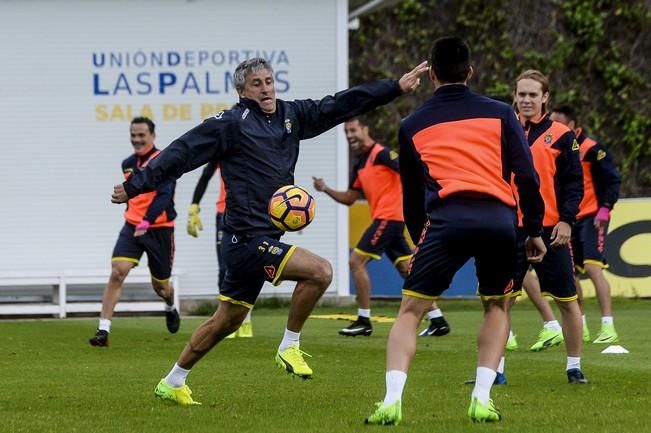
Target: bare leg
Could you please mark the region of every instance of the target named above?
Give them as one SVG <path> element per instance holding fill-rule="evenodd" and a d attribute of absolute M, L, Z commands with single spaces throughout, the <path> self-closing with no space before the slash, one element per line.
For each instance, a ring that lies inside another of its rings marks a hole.
<path fill-rule="evenodd" d="M 382 404 L 387 407 L 392 407 L 398 401 L 398 411 L 407 377 L 408 370 L 416 351 L 417 328 L 425 312 L 431 304 L 431 300 L 419 298 L 407 295 L 403 295 L 399 313 L 391 329 L 387 343 L 386 358 L 386 393 Z M 370 416 L 367 422 L 375 423 Z"/>
<path fill-rule="evenodd" d="M 553 311 L 546 298 L 542 296 L 539 281 L 529 272 L 527 272 L 523 282 L 523 288 L 545 322 L 556 320 Z"/>
<path fill-rule="evenodd" d="M 582 328 L 583 328 L 581 312 L 577 301 L 565 302 L 556 301 L 561 313 L 563 334 L 565 339 L 567 355 L 571 357 L 580 357 L 583 343 L 582 340 Z"/>
<path fill-rule="evenodd" d="M 478 352 L 478 367 L 486 367 L 496 371 L 499 364 L 500 360 L 504 353 L 504 348 L 508 337 L 510 325 L 510 308 L 507 304 L 513 301 L 506 298 L 501 298 L 497 299 L 492 299 L 482 300 L 484 308 L 484 318 L 477 338 Z"/>
<path fill-rule="evenodd" d="M 403 295 L 400 310 L 390 332 L 387 345 L 387 364 L 386 371 L 397 370 L 407 373 L 416 350 L 417 332 L 417 328 L 423 316 L 431 304 L 431 300 L 424 299 Z"/>
<path fill-rule="evenodd" d="M 183 350 L 178 359 L 177 364 L 184 369 L 190 369 L 207 353 L 224 338 L 236 330 L 242 322 L 248 311 L 247 307 L 227 302 L 220 302 L 217 310 L 212 317 L 201 324 L 193 333 L 188 343 Z"/>
<path fill-rule="evenodd" d="M 597 297 L 601 310 L 602 317 L 605 316 L 612 316 L 611 291 L 610 286 L 604 275 L 601 266 L 594 264 L 585 264 L 585 268 L 586 272 L 593 283 L 594 284 Z"/>
<path fill-rule="evenodd" d="M 400 260 L 396 265 L 396 267 L 402 278 L 404 279 L 407 277 L 408 273 L 409 261 L 407 260 Z"/>
<path fill-rule="evenodd" d="M 482 299 L 484 310 L 484 318 L 477 337 L 478 351 L 478 357 L 475 382 L 475 386 L 471 394 L 472 403 L 468 414 L 474 419 L 475 414 L 473 409 L 477 401 L 482 404 L 489 404 L 491 389 L 497 377 L 497 372 L 500 367 L 500 361 L 503 357 L 509 329 L 509 320 L 511 300 L 505 297 L 496 299 Z M 499 414 L 495 413 L 495 420 L 499 420 Z"/>
<path fill-rule="evenodd" d="M 369 261 L 369 257 L 357 253 L 354 251 L 350 254 L 349 264 L 357 292 L 357 300 L 359 308 L 364 309 L 370 309 L 371 287 L 371 281 L 367 269 L 367 265 Z"/>
<path fill-rule="evenodd" d="M 499 373 L 503 374 L 505 370 L 504 361 L 505 363 L 505 354 L 507 350 L 513 351 L 519 348 L 518 344 L 516 340 L 516 335 L 512 331 L 512 319 L 511 314 L 512 308 L 516 301 L 517 297 L 515 296 L 511 296 L 506 299 L 506 303 L 508 324 L 508 328 L 507 341 L 503 352 L 501 357 L 500 364 L 498 368 Z"/>
<path fill-rule="evenodd" d="M 512 321 L 511 316 L 511 312 L 514 304 L 515 304 L 517 298 L 516 296 L 512 296 L 507 298 L 506 303 L 508 315 L 508 323 L 509 331 L 511 331 L 511 323 Z M 508 340 L 508 335 L 507 338 Z"/>
<path fill-rule="evenodd" d="M 104 290 L 102 304 L 101 318 L 110 320 L 113 316 L 115 307 L 119 301 L 121 294 L 122 285 L 129 272 L 135 265 L 133 262 L 121 260 L 112 261 L 111 272 L 108 283 Z"/>
<path fill-rule="evenodd" d="M 163 280 L 159 280 L 152 277 L 152 286 L 157 295 L 165 301 L 168 306 L 172 306 L 174 302 L 174 290 L 171 284 L 171 279 Z"/>
<path fill-rule="evenodd" d="M 583 307 L 584 301 L 583 292 L 579 277 L 577 274 L 575 277 L 575 285 L 578 298 L 577 301 L 580 309 L 583 315 L 584 309 L 584 305 Z"/>
<path fill-rule="evenodd" d="M 332 267 L 328 261 L 302 248 L 296 248 L 293 254 L 288 261 L 282 273 L 282 278 L 284 279 L 297 281 L 293 294 L 287 322 L 287 329 L 294 332 L 300 332 L 304 324 L 318 301 L 329 286 L 332 279 Z"/>

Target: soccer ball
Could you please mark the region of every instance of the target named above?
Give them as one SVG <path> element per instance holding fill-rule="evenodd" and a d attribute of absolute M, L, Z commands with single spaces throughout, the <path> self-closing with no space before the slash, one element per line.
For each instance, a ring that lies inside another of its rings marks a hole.
<path fill-rule="evenodd" d="M 295 185 L 286 185 L 278 189 L 272 196 L 269 202 L 268 210 L 272 223 L 279 229 L 285 231 L 297 231 L 303 229 L 313 220 L 315 213 L 315 200 L 307 191 L 302 188 Z"/>

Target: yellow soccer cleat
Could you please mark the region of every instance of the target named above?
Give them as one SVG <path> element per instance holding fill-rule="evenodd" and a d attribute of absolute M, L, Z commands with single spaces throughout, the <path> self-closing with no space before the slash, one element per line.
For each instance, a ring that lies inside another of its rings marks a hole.
<path fill-rule="evenodd" d="M 488 404 L 483 404 L 476 398 L 472 398 L 470 406 L 468 410 L 468 415 L 473 422 L 477 422 L 481 423 L 486 422 L 493 422 L 500 421 L 502 418 L 501 414 L 498 409 L 494 405 L 492 399 L 489 400 Z"/>
<path fill-rule="evenodd" d="M 249 320 L 243 322 L 237 332 L 237 336 L 241 338 L 252 338 L 253 336 L 253 329 L 252 322 L 253 321 Z"/>
<path fill-rule="evenodd" d="M 275 361 L 278 367 L 285 370 L 292 375 L 300 377 L 304 379 L 308 379 L 312 378 L 313 371 L 304 360 L 303 355 L 310 356 L 309 354 L 300 350 L 297 344 L 292 344 L 290 347 L 282 352 L 278 351 L 275 357 Z"/>
<path fill-rule="evenodd" d="M 184 385 L 178 388 L 174 388 L 167 384 L 167 383 L 163 377 L 156 387 L 154 392 L 156 397 L 176 403 L 182 406 L 202 405 L 201 403 L 193 400 L 191 396 L 192 392 L 188 386 Z"/>
<path fill-rule="evenodd" d="M 582 340 L 585 344 L 586 343 L 590 342 L 591 338 L 589 328 L 584 323 L 582 330 Z"/>
<path fill-rule="evenodd" d="M 516 351 L 519 347 L 518 343 L 516 339 L 516 335 L 511 335 L 508 339 L 506 343 L 505 348 L 507 351 Z"/>
<path fill-rule="evenodd" d="M 564 341 L 564 337 L 561 330 L 555 330 L 547 328 L 543 328 L 539 333 L 538 340 L 531 346 L 530 350 L 535 352 L 544 350 L 558 345 Z"/>
<path fill-rule="evenodd" d="M 614 327 L 614 325 L 610 324 L 602 324 L 601 329 L 599 333 L 593 343 L 600 344 L 608 344 L 615 343 L 619 341 L 619 337 Z"/>
<path fill-rule="evenodd" d="M 397 399 L 393 404 L 386 406 L 381 402 L 376 403 L 376 409 L 374 413 L 365 418 L 365 424 L 384 425 L 398 425 L 402 419 L 401 405 L 401 401 Z"/>

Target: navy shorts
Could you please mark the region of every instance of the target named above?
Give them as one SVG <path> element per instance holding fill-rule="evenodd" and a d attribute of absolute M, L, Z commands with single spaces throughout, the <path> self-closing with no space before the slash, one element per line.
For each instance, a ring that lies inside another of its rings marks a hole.
<path fill-rule="evenodd" d="M 558 301 L 567 302 L 577 299 L 573 268 L 573 264 L 571 252 L 569 245 L 550 247 L 552 228 L 544 228 L 542 237 L 547 250 L 542 262 L 532 264 L 538 278 L 542 294 L 549 296 Z M 528 271 L 530 265 L 526 258 L 525 243 L 527 235 L 524 229 L 518 229 L 517 235 L 518 251 L 517 269 L 514 287 L 514 291 L 521 291 L 523 279 Z"/>
<path fill-rule="evenodd" d="M 584 264 L 594 264 L 604 268 L 608 268 L 605 253 L 605 241 L 607 230 L 607 225 L 596 228 L 593 223 L 594 219 L 594 215 L 576 221 L 573 229 L 572 238 L 572 248 L 574 261 L 577 271 L 584 273 Z"/>
<path fill-rule="evenodd" d="M 394 265 L 411 257 L 412 251 L 407 242 L 404 235 L 405 222 L 388 220 L 374 219 L 372 223 L 366 230 L 357 245 L 354 251 L 361 255 L 369 257 L 378 261 L 383 253 L 387 255 Z"/>
<path fill-rule="evenodd" d="M 122 260 L 132 262 L 138 265 L 144 251 L 148 258 L 148 264 L 152 278 L 163 281 L 170 279 L 174 255 L 174 227 L 165 227 L 151 228 L 142 236 L 138 237 L 134 237 L 135 226 L 126 222 L 120 232 L 112 254 L 112 261 L 118 261 Z"/>
<path fill-rule="evenodd" d="M 511 296 L 515 270 L 516 236 L 515 230 L 516 214 L 514 209 L 496 200 L 484 199 L 459 199 L 451 198 L 443 201 L 440 206 L 430 212 L 430 216 L 410 263 L 409 272 L 403 287 L 403 294 L 433 300 L 448 288 L 454 275 L 470 258 L 474 256 L 477 275 L 479 282 L 478 293 L 485 298 Z"/>
<path fill-rule="evenodd" d="M 224 230 L 221 246 L 221 252 L 226 272 L 220 292 L 220 300 L 242 305 L 248 308 L 252 308 L 266 280 L 277 286 L 282 282 L 282 272 L 287 262 L 297 247 L 283 243 L 277 239 L 267 236 L 260 236 L 248 237 L 229 233 Z"/>

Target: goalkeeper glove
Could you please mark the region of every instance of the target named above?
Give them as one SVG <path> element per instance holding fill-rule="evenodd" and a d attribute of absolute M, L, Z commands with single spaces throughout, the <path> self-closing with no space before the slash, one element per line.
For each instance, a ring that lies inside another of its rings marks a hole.
<path fill-rule="evenodd" d="M 136 237 L 143 236 L 148 230 L 151 224 L 150 225 L 149 221 L 143 219 L 139 224 L 135 226 L 134 237 Z"/>
<path fill-rule="evenodd" d="M 599 225 L 604 225 L 608 223 L 610 219 L 610 211 L 611 210 L 606 207 L 600 207 L 594 219 L 594 225 L 597 227 L 601 226 Z"/>
<path fill-rule="evenodd" d="M 198 237 L 198 231 L 203 230 L 202 222 L 199 216 L 200 208 L 198 204 L 194 203 L 190 206 L 188 213 L 187 228 L 187 233 L 195 238 Z"/>

